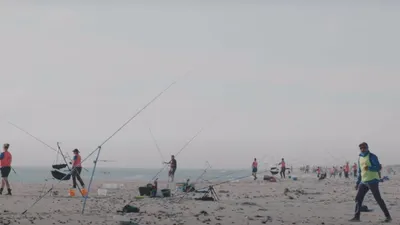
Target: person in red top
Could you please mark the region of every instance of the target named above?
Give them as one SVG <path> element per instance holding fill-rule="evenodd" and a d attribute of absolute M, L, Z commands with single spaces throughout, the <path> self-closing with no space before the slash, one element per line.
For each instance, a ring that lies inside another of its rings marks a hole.
<path fill-rule="evenodd" d="M 76 179 L 79 181 L 83 189 L 85 185 L 80 176 L 82 169 L 81 159 L 80 152 L 78 149 L 74 149 L 73 151 L 74 155 L 72 162 L 72 172 L 73 184 L 73 188 L 76 188 L 77 184 Z"/>
<path fill-rule="evenodd" d="M 349 162 L 346 162 L 346 164 L 344 168 L 344 172 L 345 178 L 349 178 L 349 173 L 350 169 Z"/>
<path fill-rule="evenodd" d="M 254 160 L 252 164 L 252 175 L 254 176 L 254 180 L 258 179 L 257 178 L 256 174 L 257 174 L 258 167 L 258 163 L 255 157 Z"/>
<path fill-rule="evenodd" d="M 10 145 L 6 143 L 6 144 L 3 145 L 3 151 L 0 155 L 1 172 L 2 180 L 0 191 L 0 195 L 1 195 L 4 189 L 4 186 L 6 186 L 8 191 L 9 192 L 5 195 L 12 195 L 10 185 L 8 179 L 8 177 L 11 171 L 11 167 L 12 157 L 11 153 L 8 150 Z"/>

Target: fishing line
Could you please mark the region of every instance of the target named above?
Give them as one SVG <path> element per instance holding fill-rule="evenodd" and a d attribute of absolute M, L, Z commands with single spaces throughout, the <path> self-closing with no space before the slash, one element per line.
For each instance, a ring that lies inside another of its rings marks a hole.
<path fill-rule="evenodd" d="M 208 161 L 206 161 L 207 166 L 204 170 L 203 173 L 201 173 L 199 177 L 195 180 L 194 184 L 196 184 L 201 178 L 202 177 L 206 174 L 207 170 L 212 168 Z M 184 189 L 185 193 L 177 202 L 179 203 L 189 192 L 185 190 Z"/>
<path fill-rule="evenodd" d="M 240 180 L 251 177 L 251 175 L 247 175 L 245 176 L 237 177 L 233 179 L 228 180 L 221 182 L 211 185 L 212 186 L 219 186 L 226 183 L 230 183 L 231 182 Z M 210 187 L 210 185 L 208 185 L 208 186 L 196 189 L 195 190 L 195 194 L 196 192 L 197 191 L 203 190 Z M 269 171 L 270 170 L 266 170 L 261 172 L 262 173 Z M 187 193 L 183 193 L 184 196 Z"/>
<path fill-rule="evenodd" d="M 135 118 L 149 106 L 154 102 L 163 94 L 175 84 L 176 84 L 176 81 L 173 81 L 168 87 L 163 90 L 142 108 L 138 111 L 130 118 L 120 127 L 111 135 L 106 139 L 94 150 L 85 158 L 83 159 L 81 163 L 85 161 L 92 155 L 96 152 L 98 152 L 96 159 L 98 160 L 98 158 L 100 154 L 101 147 L 106 143 L 120 131 Z M 92 174 L 90 182 L 88 188 L 88 192 L 84 199 L 82 210 L 82 215 L 84 212 L 85 208 L 87 199 L 90 191 L 90 187 L 93 179 L 94 174 L 93 170 Z M 26 209 L 22 214 L 24 214 L 45 196 L 54 188 L 52 187 L 52 188 L 42 196 L 36 200 L 33 204 Z M 66 174 L 64 178 L 73 173 L 75 169 L 74 167 L 68 174 Z M 95 170 L 97 162 L 95 163 L 94 164 L 94 169 Z M 60 181 L 56 184 L 58 184 L 62 181 Z M 188 75 L 187 73 L 185 76 Z"/>
<path fill-rule="evenodd" d="M 22 128 L 11 122 L 7 122 L 11 125 L 23 132 L 29 136 L 33 138 L 47 147 L 52 150 L 58 153 L 58 150 L 51 146 L 35 136 L 30 133 Z M 72 161 L 72 158 L 67 154 L 66 154 L 69 160 Z M 83 169 L 87 171 L 89 170 L 85 169 Z"/>
<path fill-rule="evenodd" d="M 226 174 L 222 174 L 210 179 L 205 180 L 204 178 L 203 181 L 210 182 L 210 184 L 212 180 L 214 180 L 218 179 L 222 177 L 231 176 L 229 175 L 241 173 L 249 170 L 247 169 L 243 169 L 239 170 L 236 170 Z M 268 155 L 264 155 L 262 159 L 258 162 L 263 162 L 265 159 L 266 157 L 267 159 Z"/>
<path fill-rule="evenodd" d="M 163 163 L 165 161 L 162 153 L 156 140 L 151 130 L 151 128 L 149 128 L 149 131 L 153 140 L 153 142 L 154 142 L 157 149 L 159 153 Z"/>
<path fill-rule="evenodd" d="M 185 145 L 173 156 L 177 157 L 186 147 L 188 147 L 191 142 L 202 132 L 204 128 L 201 128 L 189 141 L 185 143 Z M 165 166 L 161 168 L 151 180 L 152 181 L 157 178 L 157 176 L 169 165 L 167 164 L 165 165 L 163 165 Z"/>
<path fill-rule="evenodd" d="M 66 160 L 64 155 L 61 149 L 60 144 L 61 143 L 57 142 L 57 145 L 59 152 L 61 155 L 69 171 L 71 171 L 71 169 L 69 165 L 68 164 L 67 160 Z M 84 194 L 82 192 L 81 187 L 80 189 L 79 184 L 77 184 L 77 187 L 83 198 L 84 196 Z"/>

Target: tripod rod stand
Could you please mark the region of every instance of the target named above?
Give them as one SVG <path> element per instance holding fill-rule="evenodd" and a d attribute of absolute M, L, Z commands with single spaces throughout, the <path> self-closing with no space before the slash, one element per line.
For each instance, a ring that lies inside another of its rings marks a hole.
<path fill-rule="evenodd" d="M 207 191 L 203 196 L 202 198 L 212 197 L 214 200 L 215 201 L 219 201 L 219 198 L 213 186 L 211 185 L 210 185 Z"/>

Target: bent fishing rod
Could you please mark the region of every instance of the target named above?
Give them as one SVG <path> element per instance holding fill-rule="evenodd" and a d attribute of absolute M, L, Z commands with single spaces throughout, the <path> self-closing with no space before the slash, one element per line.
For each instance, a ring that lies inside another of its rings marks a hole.
<path fill-rule="evenodd" d="M 142 108 L 140 109 L 131 117 L 124 123 L 113 133 L 106 139 L 94 150 L 85 158 L 83 159 L 81 163 L 82 163 L 95 153 L 97 152 L 96 161 L 95 159 L 94 167 L 90 180 L 88 188 L 88 194 L 85 196 L 83 204 L 82 213 L 83 214 L 85 209 L 87 198 L 89 194 L 90 190 L 90 186 L 93 180 L 93 178 L 97 163 L 101 150 L 102 146 L 105 144 L 118 133 L 135 118 L 140 114 L 148 107 L 175 84 L 176 84 L 176 81 L 173 81 L 168 87 L 163 90 L 158 94 Z M 51 190 L 50 190 L 41 196 L 30 206 L 21 214 L 24 214 L 35 205 L 48 194 Z M 61 179 L 62 180 L 76 170 L 74 167 L 72 170 Z M 61 181 L 60 180 L 57 184 L 61 183 Z"/>

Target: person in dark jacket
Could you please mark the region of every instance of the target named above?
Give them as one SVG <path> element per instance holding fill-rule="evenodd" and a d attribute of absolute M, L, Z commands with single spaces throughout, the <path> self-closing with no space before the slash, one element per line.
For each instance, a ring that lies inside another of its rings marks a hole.
<path fill-rule="evenodd" d="M 356 185 L 357 194 L 355 200 L 356 202 L 354 219 L 353 217 L 350 221 L 353 222 L 360 222 L 360 215 L 363 201 L 365 196 L 370 189 L 375 199 L 382 210 L 386 218 L 383 222 L 390 222 L 392 219 L 390 214 L 387 208 L 385 203 L 380 194 L 379 187 L 380 180 L 379 175 L 379 171 L 382 169 L 377 156 L 369 151 L 369 148 L 367 143 L 364 142 L 359 145 L 360 151 L 358 163 L 358 175 Z"/>

